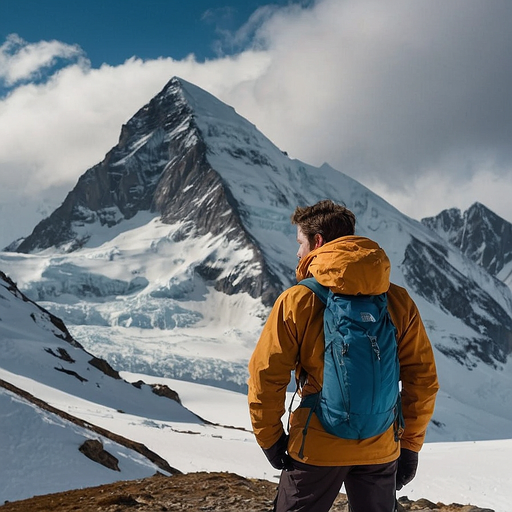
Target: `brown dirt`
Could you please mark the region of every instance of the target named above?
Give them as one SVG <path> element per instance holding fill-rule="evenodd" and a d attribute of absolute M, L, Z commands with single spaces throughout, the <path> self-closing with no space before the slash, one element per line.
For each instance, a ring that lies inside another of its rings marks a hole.
<path fill-rule="evenodd" d="M 270 512 L 276 492 L 276 484 L 264 480 L 248 479 L 229 473 L 189 473 L 169 477 L 158 474 L 145 479 L 130 481 L 123 481 L 97 487 L 68 491 L 56 494 L 40 496 L 21 501 L 9 503 L 0 506 L 0 512 L 132 512 L 182 511 L 213 512 Z M 401 511 L 434 512 L 494 512 L 489 509 L 480 508 L 469 505 L 451 505 L 435 504 L 426 500 L 410 501 L 406 499 L 400 499 Z M 332 508 L 331 512 L 349 512 L 345 495 L 340 494 Z"/>

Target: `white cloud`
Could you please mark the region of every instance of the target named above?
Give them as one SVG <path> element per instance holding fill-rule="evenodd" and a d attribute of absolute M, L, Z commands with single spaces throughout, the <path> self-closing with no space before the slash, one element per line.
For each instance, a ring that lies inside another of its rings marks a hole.
<path fill-rule="evenodd" d="M 238 33 L 230 35 L 237 45 L 250 38 L 252 46 L 239 54 L 198 63 L 192 56 L 179 62 L 165 57 L 147 62 L 132 58 L 121 65 L 90 69 L 80 48 L 56 42 L 29 44 L 13 38 L 2 45 L 0 55 L 10 66 L 1 78 L 12 81 L 37 76 L 38 69 L 48 69 L 54 58 L 68 59 L 68 64 L 41 83 L 21 83 L 0 101 L 0 177 L 4 186 L 0 193 L 0 205 L 13 190 L 22 190 L 37 203 L 42 195 L 52 196 L 51 190 L 69 190 L 84 171 L 101 160 L 116 142 L 123 123 L 152 98 L 174 74 L 199 85 L 231 105 L 291 156 L 316 165 L 327 162 L 381 194 L 406 213 L 415 217 L 432 215 L 451 205 L 465 208 L 477 200 L 512 221 L 512 208 L 503 191 L 512 190 L 512 147 L 509 142 L 512 131 L 512 70 L 506 65 L 512 54 L 512 5 L 505 2 L 439 1 L 319 0 L 305 8 L 295 5 L 258 11 Z"/>
<path fill-rule="evenodd" d="M 379 179 L 382 172 L 393 177 L 418 176 L 454 151 L 469 154 L 472 159 L 491 149 L 510 159 L 507 139 L 512 130 L 512 104 L 508 99 L 512 81 L 512 73 L 504 64 L 512 53 L 509 23 L 512 19 L 512 7 L 496 2 L 424 2 L 363 0 L 353 1 L 323 0 L 311 10 L 281 11 L 260 30 L 272 57 L 272 64 L 258 82 L 266 100 L 270 101 L 275 122 L 285 113 L 295 128 L 285 132 L 281 123 L 267 123 L 276 127 L 269 135 L 300 147 L 307 147 L 309 160 L 320 163 L 327 158 L 334 166 Z M 258 116 L 259 107 L 251 113 Z"/>
<path fill-rule="evenodd" d="M 82 66 L 87 66 L 88 62 L 80 48 L 76 45 L 70 45 L 57 41 L 43 41 L 33 44 L 29 44 L 16 34 L 11 34 L 7 38 L 4 44 L 0 45 L 0 79 L 4 80 L 7 86 L 12 86 L 21 81 L 38 78 L 45 70 L 56 64 L 58 59 L 71 60 L 77 60 Z"/>
<path fill-rule="evenodd" d="M 449 174 L 444 168 L 430 171 L 423 174 L 410 183 L 405 192 L 389 184 L 379 183 L 372 187 L 373 191 L 380 195 L 403 212 L 416 219 L 437 215 L 441 210 L 454 207 L 464 211 L 476 202 L 480 202 L 508 221 L 512 223 L 512 212 L 510 199 L 512 195 L 512 176 L 500 176 L 494 169 L 483 166 L 481 171 L 473 174 L 466 179 L 456 179 L 456 175 Z"/>

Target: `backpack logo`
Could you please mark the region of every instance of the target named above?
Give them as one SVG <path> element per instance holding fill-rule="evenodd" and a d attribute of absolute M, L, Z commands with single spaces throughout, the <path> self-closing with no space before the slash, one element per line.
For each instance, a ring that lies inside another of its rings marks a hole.
<path fill-rule="evenodd" d="M 360 314 L 362 323 L 363 322 L 376 322 L 376 320 L 371 313 L 367 312 L 361 312 Z"/>
<path fill-rule="evenodd" d="M 393 423 L 402 426 L 399 383 L 400 375 L 396 330 L 387 311 L 387 294 L 371 296 L 360 295 L 354 296 L 335 294 L 311 277 L 298 283 L 311 289 L 325 304 L 324 317 L 324 336 L 325 340 L 323 386 L 321 392 L 303 397 L 299 407 L 311 408 L 304 430 L 303 444 L 299 453 L 302 459 L 305 439 L 311 416 L 314 412 L 327 432 L 345 439 L 366 439 L 385 432 Z"/>

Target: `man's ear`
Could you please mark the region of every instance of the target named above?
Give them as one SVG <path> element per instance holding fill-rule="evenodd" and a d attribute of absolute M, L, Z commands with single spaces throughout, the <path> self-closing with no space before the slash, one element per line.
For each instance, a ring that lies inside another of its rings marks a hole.
<path fill-rule="evenodd" d="M 325 243 L 325 241 L 322 235 L 318 233 L 314 235 L 314 249 L 318 248 L 324 245 Z"/>

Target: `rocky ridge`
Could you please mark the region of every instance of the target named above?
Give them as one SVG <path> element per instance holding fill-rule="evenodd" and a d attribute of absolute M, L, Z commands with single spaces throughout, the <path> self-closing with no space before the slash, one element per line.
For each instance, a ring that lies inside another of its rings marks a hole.
<path fill-rule="evenodd" d="M 493 275 L 498 275 L 506 264 L 512 262 L 512 224 L 502 218 L 477 201 L 464 212 L 456 208 L 441 211 L 437 216 L 425 218 L 421 220 L 423 224 L 436 232 L 445 240 L 457 247 L 468 257 L 480 265 Z"/>
<path fill-rule="evenodd" d="M 187 511 L 248 512 L 271 512 L 276 494 L 277 485 L 264 480 L 248 479 L 232 473 L 190 473 L 168 477 L 158 474 L 149 478 L 132 481 L 123 481 L 101 486 L 36 497 L 17 502 L 7 503 L 0 507 L 0 512 L 44 512 L 48 511 L 63 512 L 119 512 L 130 511 L 147 512 L 183 510 Z M 398 500 L 397 512 L 494 512 L 490 509 L 471 505 L 434 503 L 426 499 L 413 501 L 403 497 Z M 348 512 L 348 503 L 345 495 L 341 493 L 330 510 L 334 512 Z"/>

